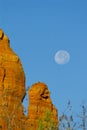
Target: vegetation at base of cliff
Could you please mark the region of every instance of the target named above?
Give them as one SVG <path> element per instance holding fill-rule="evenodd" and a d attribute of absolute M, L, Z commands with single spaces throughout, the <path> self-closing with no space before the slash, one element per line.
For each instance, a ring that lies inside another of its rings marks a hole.
<path fill-rule="evenodd" d="M 57 125 L 52 117 L 52 113 L 48 110 L 46 112 L 44 117 L 40 117 L 38 121 L 38 126 L 37 130 L 87 130 L 87 109 L 85 105 L 83 105 L 85 104 L 81 105 L 81 112 L 77 113 L 76 114 L 73 110 L 73 108 L 70 101 L 67 103 L 67 105 L 63 113 L 59 116 L 59 120 L 58 125 Z M 12 127 L 10 122 L 8 122 L 8 130 L 12 130 Z M 26 125 L 25 123 L 23 129 L 21 126 L 21 129 L 26 130 Z M 17 127 L 20 125 L 16 124 L 14 125 Z M 3 117 L 0 117 L 1 118 L 3 119 Z M 12 119 L 14 118 L 13 116 Z M 2 129 L 1 126 L 0 128 Z M 9 117 L 8 119 L 10 119 Z M 15 113 L 14 114 L 15 116 Z"/>
<path fill-rule="evenodd" d="M 38 129 L 36 130 L 58 130 L 58 125 L 57 125 L 52 117 L 52 115 L 50 111 L 48 110 L 47 110 L 44 117 L 43 118 L 41 117 L 39 118 L 38 125 Z"/>
<path fill-rule="evenodd" d="M 85 105 L 81 105 L 81 112 L 77 113 L 74 112 L 72 108 L 72 106 L 70 102 L 70 100 L 67 104 L 67 106 L 63 113 L 60 115 L 59 120 L 58 126 L 55 124 L 51 117 L 51 114 L 48 110 L 46 113 L 44 118 L 40 118 L 38 124 L 38 129 L 36 130 L 87 130 L 87 109 Z"/>

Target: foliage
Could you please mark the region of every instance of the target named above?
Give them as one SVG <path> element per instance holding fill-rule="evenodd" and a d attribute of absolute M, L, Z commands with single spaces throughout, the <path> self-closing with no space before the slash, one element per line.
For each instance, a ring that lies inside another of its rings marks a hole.
<path fill-rule="evenodd" d="M 87 130 L 87 110 L 85 105 L 81 105 L 81 114 L 79 111 L 79 114 L 73 111 L 73 110 L 70 100 L 67 104 L 66 108 L 62 114 L 61 114 L 59 118 L 59 122 L 58 126 L 57 126 L 51 116 L 51 112 L 50 111 L 46 111 L 45 117 L 43 118 L 40 117 L 38 124 L 38 129 L 36 130 Z"/>
<path fill-rule="evenodd" d="M 38 123 L 38 129 L 36 130 L 58 130 L 58 126 L 57 125 L 52 117 L 52 115 L 50 111 L 48 109 L 45 114 L 44 118 L 40 117 Z"/>

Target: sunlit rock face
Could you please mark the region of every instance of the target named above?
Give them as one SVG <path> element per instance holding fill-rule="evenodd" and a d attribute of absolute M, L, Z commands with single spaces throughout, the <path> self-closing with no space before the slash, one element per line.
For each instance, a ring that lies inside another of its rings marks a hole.
<path fill-rule="evenodd" d="M 24 109 L 22 105 L 22 102 L 26 92 L 25 85 L 25 76 L 23 68 L 21 62 L 19 58 L 13 51 L 10 46 L 10 42 L 8 38 L 0 28 L 0 130 L 37 130 L 38 125 L 38 121 L 41 115 L 43 117 L 47 109 L 48 110 L 52 113 L 52 118 L 56 121 L 54 122 L 58 123 L 57 111 L 50 98 L 50 93 L 46 85 L 47 84 L 42 83 L 38 82 L 40 83 L 33 84 L 29 90 L 28 95 L 29 93 L 29 101 L 28 114 L 26 117 L 24 114 Z"/>
<path fill-rule="evenodd" d="M 55 107 L 52 103 L 50 96 L 50 93 L 46 84 L 39 82 L 37 83 L 32 85 L 32 86 L 29 90 L 29 100 L 28 115 L 28 121 L 29 123 L 28 127 L 29 129 L 32 128 L 32 130 L 36 130 L 38 126 L 38 121 L 40 118 L 41 117 L 43 118 L 46 113 L 46 111 L 50 110 L 49 111 L 51 112 L 52 116 L 52 117 L 57 124 L 58 122 L 57 109 Z"/>
<path fill-rule="evenodd" d="M 0 28 L 0 128 L 2 128 L 4 130 L 5 130 L 11 127 L 12 127 L 12 130 L 16 129 L 17 130 L 21 130 L 21 126 L 22 118 L 25 118 L 23 111 L 22 101 L 25 94 L 25 77 L 21 62 L 20 61 L 19 57 L 16 55 L 10 47 L 9 39 L 8 38 Z M 20 122 L 17 120 L 21 119 L 21 121 Z M 4 127 L 8 126 L 5 129 Z M 2 124 L 1 122 L 2 120 Z"/>

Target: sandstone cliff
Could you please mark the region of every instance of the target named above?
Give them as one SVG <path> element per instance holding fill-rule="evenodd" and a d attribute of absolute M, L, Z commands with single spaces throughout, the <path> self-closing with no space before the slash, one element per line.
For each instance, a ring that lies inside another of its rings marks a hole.
<path fill-rule="evenodd" d="M 20 61 L 19 57 L 14 53 L 10 47 L 10 45 L 8 37 L 5 35 L 4 34 L 2 30 L 0 30 L 0 118 L 0 126 L 3 130 L 7 130 L 12 128 L 12 130 L 19 130 L 19 128 L 21 129 L 22 124 L 23 126 L 23 121 L 24 120 L 25 116 L 23 110 L 22 101 L 25 94 L 25 77 L 21 62 Z M 22 121 L 22 117 L 24 119 Z"/>
<path fill-rule="evenodd" d="M 32 130 L 37 130 L 38 125 L 38 121 L 41 115 L 43 117 L 47 109 L 52 113 L 52 118 L 56 121 L 54 122 L 58 123 L 57 111 L 52 102 L 50 98 L 50 94 L 48 89 L 46 85 L 43 83 L 39 83 L 41 82 L 32 85 L 32 86 L 29 90 L 28 95 L 29 93 L 29 101 L 28 114 L 26 117 L 24 114 L 24 110 L 22 104 L 23 99 L 26 93 L 25 84 L 25 76 L 23 68 L 21 62 L 19 58 L 13 51 L 10 46 L 10 42 L 8 38 L 0 28 L 0 129 L 3 130 L 30 130 L 32 127 Z"/>

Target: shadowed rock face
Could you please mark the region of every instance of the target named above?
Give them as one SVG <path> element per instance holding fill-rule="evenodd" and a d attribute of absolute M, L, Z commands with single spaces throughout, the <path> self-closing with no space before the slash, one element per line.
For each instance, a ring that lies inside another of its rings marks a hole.
<path fill-rule="evenodd" d="M 38 120 L 40 117 L 41 116 L 43 117 L 47 109 L 52 113 L 52 116 L 56 123 L 58 123 L 57 111 L 52 102 L 50 98 L 50 93 L 46 85 L 46 84 L 38 82 L 38 83 L 32 85 L 28 92 L 29 96 L 29 103 L 28 112 L 28 116 L 25 116 L 22 104 L 22 102 L 26 92 L 25 85 L 25 76 L 23 68 L 21 62 L 19 58 L 13 51 L 10 47 L 10 42 L 8 38 L 0 28 L 0 129 L 3 130 L 30 130 L 32 127 L 32 130 L 36 130 L 38 125 Z"/>

